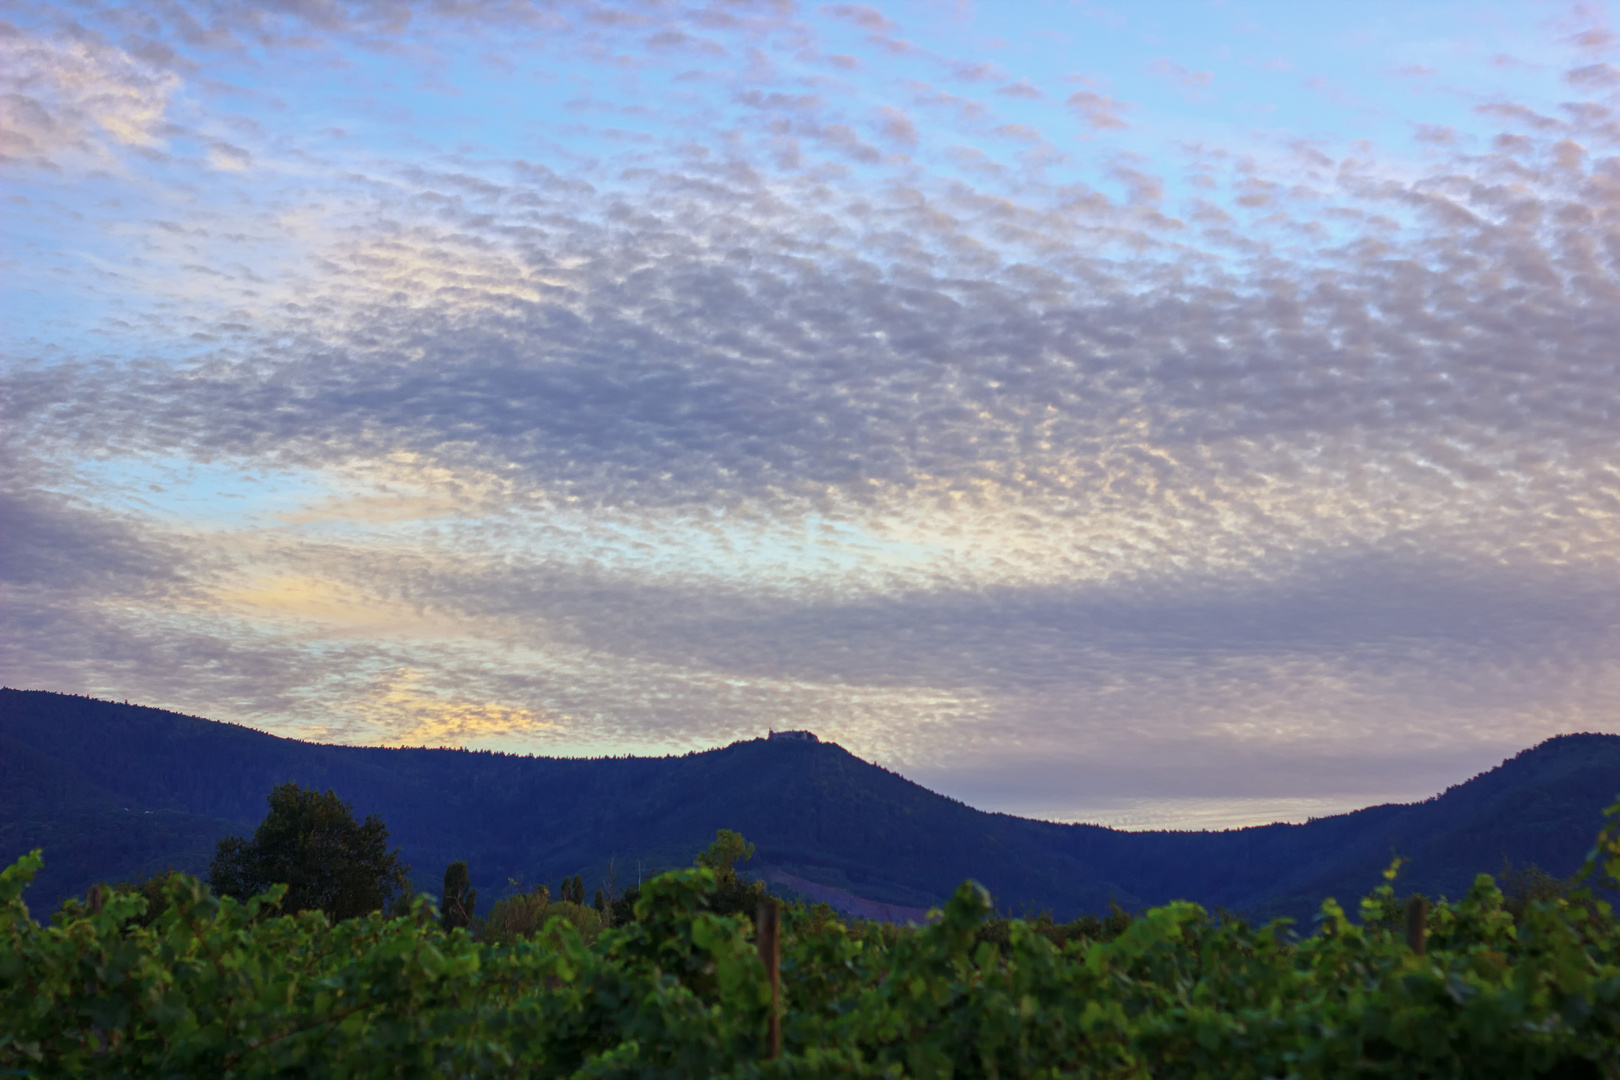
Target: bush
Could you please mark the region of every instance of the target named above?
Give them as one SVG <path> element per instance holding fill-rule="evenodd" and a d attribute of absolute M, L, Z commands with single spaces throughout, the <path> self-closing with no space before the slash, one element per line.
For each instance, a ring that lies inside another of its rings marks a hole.
<path fill-rule="evenodd" d="M 551 900 L 546 886 L 539 886 L 528 892 L 521 892 L 497 901 L 488 918 L 477 926 L 477 939 L 493 944 L 511 945 L 521 940 L 532 938 L 547 928 L 554 920 L 570 927 L 588 944 L 596 939 L 604 925 L 602 915 L 594 909 L 570 900 Z"/>

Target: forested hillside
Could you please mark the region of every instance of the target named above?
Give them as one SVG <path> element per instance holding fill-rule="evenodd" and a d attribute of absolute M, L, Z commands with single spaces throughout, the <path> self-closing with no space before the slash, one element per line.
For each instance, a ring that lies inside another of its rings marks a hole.
<path fill-rule="evenodd" d="M 1499 871 L 1505 859 L 1566 875 L 1578 864 L 1620 786 L 1620 736 L 1584 735 L 1556 738 L 1423 804 L 1379 807 L 1299 825 L 1275 825 L 1217 833 L 1126 833 L 1094 826 L 1052 824 L 974 810 L 824 743 L 754 740 L 682 757 L 566 760 L 451 750 L 356 748 L 308 744 L 162 710 L 35 691 L 0 692 L 0 862 L 43 847 L 47 865 L 28 896 L 43 905 L 102 880 L 171 867 L 201 873 L 219 836 L 248 832 L 264 815 L 266 793 L 284 780 L 335 790 L 359 812 L 383 816 L 421 888 L 434 891 L 448 862 L 465 859 L 483 896 L 499 896 L 513 879 L 541 883 L 581 872 L 593 886 L 612 869 L 622 886 L 658 869 L 686 864 L 722 828 L 737 829 L 758 846 L 751 870 L 775 869 L 880 902 L 923 908 L 941 901 L 965 878 L 981 881 L 1004 909 L 1051 910 L 1060 917 L 1105 908 L 1111 897 L 1131 908 L 1181 898 L 1261 915 L 1310 916 L 1322 896 L 1356 897 L 1376 886 L 1393 850 L 1410 858 L 1402 886 L 1459 897 L 1478 871 Z"/>

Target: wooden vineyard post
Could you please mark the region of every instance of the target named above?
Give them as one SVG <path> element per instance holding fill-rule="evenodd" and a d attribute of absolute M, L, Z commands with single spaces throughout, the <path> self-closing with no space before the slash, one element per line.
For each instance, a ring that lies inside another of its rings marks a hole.
<path fill-rule="evenodd" d="M 760 900 L 756 923 L 756 943 L 767 974 L 770 987 L 770 1007 L 767 1032 L 767 1060 L 775 1060 L 781 1056 L 780 992 L 780 939 L 779 904 L 774 898 Z"/>
<path fill-rule="evenodd" d="M 1408 902 L 1406 916 L 1406 930 L 1407 942 L 1414 954 L 1421 956 L 1426 952 L 1426 913 L 1427 904 L 1423 897 L 1413 896 Z"/>
<path fill-rule="evenodd" d="M 100 916 L 104 905 L 103 889 L 100 882 L 92 885 L 87 895 L 87 907 L 91 914 Z M 101 1057 L 105 1055 L 107 1050 L 102 1029 L 92 1023 L 91 1034 L 94 1043 L 96 1056 Z M 92 980 L 85 984 L 86 995 L 93 998 L 99 994 L 99 984 Z"/>

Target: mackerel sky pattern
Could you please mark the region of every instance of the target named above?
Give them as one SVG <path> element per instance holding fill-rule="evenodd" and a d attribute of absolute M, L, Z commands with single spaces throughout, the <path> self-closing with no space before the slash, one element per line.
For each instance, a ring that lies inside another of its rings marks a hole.
<path fill-rule="evenodd" d="M 545 754 L 669 753 L 800 727 L 984 808 L 1132 826 L 1224 827 L 1425 796 L 1559 731 L 1620 731 L 1620 75 L 1606 6 L 1526 3 L 809 4 L 159 0 L 39 4 L 0 1 L 0 173 L 5 187 L 0 449 L 0 679 L 9 684 L 139 701 L 326 742 L 489 747 Z"/>

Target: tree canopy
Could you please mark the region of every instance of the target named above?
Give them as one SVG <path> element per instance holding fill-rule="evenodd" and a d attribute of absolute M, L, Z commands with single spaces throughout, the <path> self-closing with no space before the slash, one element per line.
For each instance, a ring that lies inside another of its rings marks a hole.
<path fill-rule="evenodd" d="M 755 847 L 734 830 L 720 829 L 709 847 L 696 856 L 695 865 L 714 871 L 717 886 L 709 901 L 713 910 L 721 914 L 745 914 L 752 917 L 759 902 L 768 894 L 764 882 L 756 880 L 743 880 L 735 866 L 736 862 L 749 860 L 754 853 Z"/>
<path fill-rule="evenodd" d="M 269 812 L 250 840 L 231 836 L 219 841 L 208 879 L 214 892 L 244 900 L 276 884 L 288 885 L 281 909 L 289 914 L 318 908 L 334 921 L 360 916 L 388 907 L 395 898 L 409 894 L 408 869 L 388 846 L 389 831 L 375 813 L 358 822 L 350 805 L 330 790 L 323 793 L 292 782 L 276 786 L 268 796 Z"/>
<path fill-rule="evenodd" d="M 441 927 L 447 931 L 460 927 L 469 927 L 476 910 L 477 889 L 471 888 L 469 871 L 466 862 L 458 860 L 451 863 L 447 868 L 444 878 L 441 902 Z"/>

